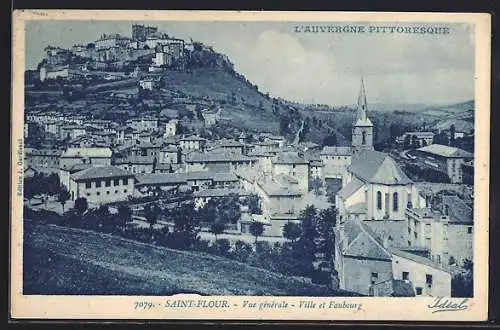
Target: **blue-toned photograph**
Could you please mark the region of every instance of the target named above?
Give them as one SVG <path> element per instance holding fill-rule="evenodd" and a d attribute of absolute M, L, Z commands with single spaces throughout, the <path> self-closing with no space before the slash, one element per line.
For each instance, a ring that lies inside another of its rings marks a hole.
<path fill-rule="evenodd" d="M 474 25 L 458 23 L 308 22 L 33 20 L 25 23 L 23 230 L 23 295 L 94 295 L 167 296 L 176 294 L 268 296 L 355 297 L 473 297 L 475 58 Z"/>

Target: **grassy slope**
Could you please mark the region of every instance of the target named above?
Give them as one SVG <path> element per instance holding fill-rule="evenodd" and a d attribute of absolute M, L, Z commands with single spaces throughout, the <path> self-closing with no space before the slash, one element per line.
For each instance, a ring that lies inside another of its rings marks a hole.
<path fill-rule="evenodd" d="M 233 93 L 238 97 L 234 105 L 228 103 L 221 105 L 224 109 L 223 117 L 230 118 L 236 126 L 252 130 L 266 131 L 278 133 L 279 127 L 279 120 L 276 116 L 272 114 L 272 102 L 250 85 L 239 79 L 229 73 L 219 70 L 203 69 L 198 69 L 191 73 L 171 71 L 166 74 L 166 88 L 178 91 L 196 98 L 202 98 L 207 97 L 212 100 L 219 102 L 228 101 Z"/>
<path fill-rule="evenodd" d="M 322 296 L 329 295 L 325 287 L 303 283 L 297 280 L 231 260 L 199 252 L 180 251 L 143 244 L 108 235 L 75 229 L 35 224 L 26 221 L 24 243 L 24 294 L 71 294 L 168 295 L 178 293 L 197 293 L 205 295 L 273 295 Z M 343 292 L 336 295 L 348 295 Z"/>

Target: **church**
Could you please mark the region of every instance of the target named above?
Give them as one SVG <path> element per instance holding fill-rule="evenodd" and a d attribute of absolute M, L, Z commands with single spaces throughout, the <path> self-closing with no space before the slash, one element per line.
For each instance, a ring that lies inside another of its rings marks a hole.
<path fill-rule="evenodd" d="M 450 296 L 451 274 L 440 265 L 424 257 L 404 251 L 409 248 L 406 209 L 419 208 L 426 203 L 412 181 L 404 172 L 390 155 L 374 150 L 373 144 L 374 136 L 373 131 L 374 127 L 367 114 L 367 99 L 363 79 L 361 85 L 358 98 L 356 116 L 352 129 L 351 161 L 342 172 L 342 188 L 337 192 L 335 201 L 338 212 L 336 229 L 335 264 L 340 288 L 357 292 L 366 295 L 376 296 L 437 295 Z"/>
<path fill-rule="evenodd" d="M 342 177 L 342 187 L 336 197 L 336 204 L 339 210 L 339 214 L 345 219 L 358 219 L 366 221 L 379 221 L 384 220 L 405 221 L 405 210 L 408 205 L 420 205 L 420 197 L 417 190 L 412 182 L 390 155 L 373 150 L 373 125 L 367 115 L 367 102 L 364 84 L 362 79 L 360 92 L 358 97 L 356 117 L 352 129 L 352 153 L 351 162 L 346 168 Z"/>

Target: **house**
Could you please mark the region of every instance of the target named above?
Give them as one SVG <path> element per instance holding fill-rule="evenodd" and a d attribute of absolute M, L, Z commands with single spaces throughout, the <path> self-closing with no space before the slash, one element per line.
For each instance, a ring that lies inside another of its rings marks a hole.
<path fill-rule="evenodd" d="M 334 266 L 338 274 L 339 288 L 345 290 L 356 292 L 364 295 L 379 296 L 390 296 L 393 291 L 392 285 L 388 287 L 386 285 L 380 286 L 381 283 L 392 284 L 393 275 L 392 268 L 392 254 L 387 249 L 377 235 L 366 225 L 361 221 L 352 220 L 346 221 L 339 220 L 335 232 L 336 238 Z"/>
<path fill-rule="evenodd" d="M 76 124 L 67 124 L 69 125 L 64 125 L 60 126 L 59 133 L 60 138 L 64 139 L 68 138 L 73 139 L 75 139 L 86 134 L 86 132 L 85 128 L 80 125 Z"/>
<path fill-rule="evenodd" d="M 174 119 L 172 119 L 165 123 L 165 131 L 164 136 L 165 138 L 169 136 L 175 136 L 177 132 L 178 120 Z"/>
<path fill-rule="evenodd" d="M 219 109 L 210 111 L 205 111 L 201 114 L 203 114 L 204 122 L 206 126 L 212 126 L 216 124 L 220 119 L 221 114 L 222 110 L 220 107 Z"/>
<path fill-rule="evenodd" d="M 474 221 L 473 210 L 461 199 L 457 196 L 442 196 L 442 207 L 441 211 L 443 215 L 449 217 L 448 228 L 448 234 L 450 239 L 447 242 L 447 247 L 449 252 L 449 256 L 454 258 L 457 263 L 458 263 L 466 259 L 473 260 L 473 239 Z"/>
<path fill-rule="evenodd" d="M 436 135 L 432 132 L 407 132 L 402 135 L 401 136 L 396 138 L 396 142 L 399 143 L 403 143 L 409 139 L 410 143 L 414 146 L 416 142 L 417 147 L 422 147 L 433 144 L 434 135 Z"/>
<path fill-rule="evenodd" d="M 217 141 L 217 142 L 212 150 L 222 151 L 222 152 L 239 154 L 243 154 L 244 150 L 244 144 L 235 140 L 224 139 Z"/>
<path fill-rule="evenodd" d="M 156 159 L 153 157 L 148 155 L 144 156 L 140 155 L 130 155 L 123 158 L 117 158 L 113 164 L 123 170 L 128 171 L 132 173 L 154 173 L 156 163 Z"/>
<path fill-rule="evenodd" d="M 271 176 L 272 174 L 272 167 L 273 169 L 272 160 L 276 153 L 272 153 L 263 151 L 252 151 L 247 154 L 247 156 L 257 159 L 256 166 L 261 171 L 265 174 Z"/>
<path fill-rule="evenodd" d="M 86 135 L 79 136 L 67 142 L 68 147 L 73 148 L 87 148 L 94 147 L 95 145 L 95 139 L 91 137 L 92 136 L 86 134 Z"/>
<path fill-rule="evenodd" d="M 135 118 L 127 120 L 127 126 L 131 127 L 136 130 L 140 132 L 145 131 L 157 131 L 158 129 L 158 119 L 154 117 L 143 117 L 139 118 Z"/>
<path fill-rule="evenodd" d="M 182 137 L 179 141 L 179 145 L 182 151 L 182 152 L 186 153 L 192 151 L 203 151 L 206 143 L 206 139 L 196 136 L 190 136 L 186 137 Z"/>
<path fill-rule="evenodd" d="M 273 177 L 284 174 L 294 177 L 298 182 L 298 189 L 305 193 L 308 191 L 309 181 L 309 163 L 303 156 L 303 155 L 293 151 L 285 151 L 278 154 L 271 159 L 272 167 L 272 173 Z"/>
<path fill-rule="evenodd" d="M 192 152 L 186 156 L 185 162 L 186 164 L 186 171 L 202 171 L 206 170 L 214 172 L 226 173 L 240 169 L 254 166 L 257 161 L 257 159 L 243 155 L 220 152 L 208 152 L 204 153 L 196 152 Z"/>
<path fill-rule="evenodd" d="M 463 183 L 463 172 L 462 165 L 467 162 L 471 161 L 474 157 L 472 153 L 466 151 L 458 148 L 435 144 L 434 144 L 419 148 L 413 152 L 421 165 L 445 173 L 450 179 L 451 183 Z"/>
<path fill-rule="evenodd" d="M 74 173 L 70 175 L 70 192 L 72 201 L 82 197 L 86 198 L 89 203 L 100 205 L 110 203 L 129 200 L 127 199 L 134 194 L 134 175 L 129 172 L 113 166 L 96 166 Z"/>
<path fill-rule="evenodd" d="M 160 149 L 159 153 L 159 157 L 158 159 L 159 163 L 164 164 L 177 164 L 178 162 L 178 150 L 176 147 L 170 146 L 165 146 Z"/>
<path fill-rule="evenodd" d="M 59 165 L 59 161 L 62 151 L 55 149 L 29 149 L 25 151 L 25 168 L 31 168 L 39 173 L 49 174 L 54 173 L 58 173 Z"/>
<path fill-rule="evenodd" d="M 88 148 L 68 148 L 63 152 L 60 157 L 60 168 L 68 168 L 73 165 L 78 164 L 89 164 L 101 166 L 110 166 L 111 162 L 112 152 L 110 148 L 94 147 Z"/>
<path fill-rule="evenodd" d="M 266 142 L 278 147 L 279 148 L 283 148 L 285 144 L 286 140 L 283 136 L 282 136 L 269 135 L 264 138 L 264 142 Z"/>
<path fill-rule="evenodd" d="M 412 286 L 414 294 L 418 296 L 451 296 L 451 273 L 435 262 L 427 258 L 392 247 L 387 239 L 381 239 L 370 227 L 360 220 L 349 220 L 345 221 L 339 220 L 335 232 L 336 237 L 335 256 L 334 262 L 339 278 L 339 288 L 370 296 L 397 296 L 396 281 L 400 281 Z"/>
<path fill-rule="evenodd" d="M 437 263 L 424 257 L 394 248 L 388 248 L 392 255 L 392 270 L 394 278 L 411 283 L 415 291 L 415 296 L 444 297 L 451 297 L 451 272 Z"/>
<path fill-rule="evenodd" d="M 85 164 L 81 163 L 83 164 L 75 164 L 65 168 L 60 168 L 59 171 L 59 176 L 60 182 L 62 186 L 66 187 L 67 190 L 70 191 L 70 186 L 71 182 L 70 177 L 72 176 L 70 175 L 78 172 L 92 167 L 92 164 Z"/>
<path fill-rule="evenodd" d="M 152 174 L 136 174 L 136 190 L 142 193 L 148 193 L 152 191 L 156 191 L 159 189 L 163 191 L 171 191 L 176 192 L 182 187 L 187 187 L 187 182 L 185 173 L 156 173 Z"/>
<path fill-rule="evenodd" d="M 352 151 L 351 147 L 345 146 L 325 146 L 320 153 L 320 159 L 324 165 L 323 170 L 323 174 L 325 178 L 336 178 L 341 179 L 343 175 L 346 171 L 348 167 L 351 163 L 352 157 Z"/>
<path fill-rule="evenodd" d="M 281 181 L 267 180 L 257 182 L 256 187 L 256 191 L 260 198 L 263 217 L 268 219 L 270 226 L 266 228 L 266 235 L 273 236 L 283 236 L 283 226 L 290 221 L 295 222 L 299 222 L 299 212 L 303 209 L 302 200 L 303 193 L 298 187 L 298 181 L 287 175 L 282 175 L 276 179 Z"/>
<path fill-rule="evenodd" d="M 323 179 L 323 171 L 324 165 L 322 161 L 320 160 L 310 160 L 309 163 L 309 178 L 312 179 Z"/>

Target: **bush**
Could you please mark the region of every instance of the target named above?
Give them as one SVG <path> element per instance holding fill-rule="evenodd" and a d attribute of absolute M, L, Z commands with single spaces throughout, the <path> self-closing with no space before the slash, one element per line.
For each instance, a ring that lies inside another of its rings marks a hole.
<path fill-rule="evenodd" d="M 214 243 L 213 247 L 215 254 L 226 257 L 227 256 L 229 255 L 229 250 L 230 252 L 231 247 L 230 243 L 228 239 L 219 239 Z"/>

